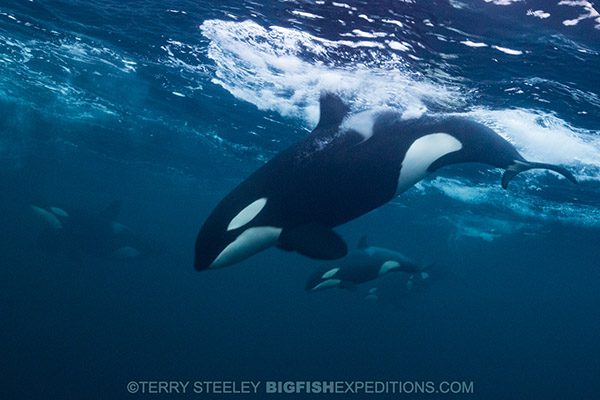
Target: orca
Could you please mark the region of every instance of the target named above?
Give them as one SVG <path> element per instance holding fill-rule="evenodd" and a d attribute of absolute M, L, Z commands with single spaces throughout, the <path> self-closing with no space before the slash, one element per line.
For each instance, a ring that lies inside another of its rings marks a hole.
<path fill-rule="evenodd" d="M 126 259 L 137 258 L 143 251 L 139 249 L 145 246 L 133 231 L 124 225 L 116 221 L 120 212 L 121 201 L 115 201 L 100 212 L 91 212 L 79 210 L 66 211 L 57 207 L 49 207 L 45 208 L 32 205 L 31 207 L 34 213 L 45 225 L 38 235 L 37 242 L 39 248 L 48 253 L 64 253 L 78 258 L 84 254 L 100 258 L 109 257 L 120 259 Z"/>
<path fill-rule="evenodd" d="M 511 144 L 491 129 L 470 119 L 456 116 L 424 116 L 406 120 L 398 111 L 366 112 L 350 115 L 348 106 L 336 94 L 324 93 L 320 99 L 320 119 L 315 129 L 306 137 L 277 155 L 243 181 L 220 201 L 201 227 L 196 239 L 194 266 L 199 271 L 232 265 L 274 245 L 286 251 L 294 251 L 310 258 L 324 260 L 337 259 L 346 255 L 348 250 L 345 242 L 333 229 L 387 203 L 396 195 L 403 192 L 428 175 L 447 165 L 462 163 L 482 163 L 505 170 L 501 182 L 504 189 L 518 173 L 535 168 L 549 169 L 558 173 L 572 182 L 576 182 L 574 176 L 564 167 L 525 160 Z"/>
<path fill-rule="evenodd" d="M 418 264 L 397 251 L 379 247 L 368 246 L 366 237 L 362 237 L 355 250 L 350 251 L 346 256 L 321 267 L 312 273 L 306 283 L 305 291 L 316 291 L 333 288 L 339 288 L 355 290 L 357 285 L 371 281 L 392 272 L 402 272 L 410 274 L 406 284 L 412 286 L 415 279 L 425 280 L 429 277 L 428 268 Z"/>

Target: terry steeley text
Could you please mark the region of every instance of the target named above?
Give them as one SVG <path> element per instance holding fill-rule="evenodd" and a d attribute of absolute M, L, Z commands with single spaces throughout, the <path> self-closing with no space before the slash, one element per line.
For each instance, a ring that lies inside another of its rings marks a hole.
<path fill-rule="evenodd" d="M 255 394 L 259 393 L 272 394 L 295 394 L 302 393 L 325 394 L 474 394 L 474 381 L 443 381 L 438 383 L 431 381 L 267 381 L 263 382 L 259 381 L 130 381 L 127 385 L 127 391 L 132 394 L 211 394 Z"/>

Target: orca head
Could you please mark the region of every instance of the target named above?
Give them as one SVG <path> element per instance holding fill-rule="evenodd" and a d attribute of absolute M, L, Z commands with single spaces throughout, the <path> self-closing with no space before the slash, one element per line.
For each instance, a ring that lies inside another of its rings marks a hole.
<path fill-rule="evenodd" d="M 277 243 L 282 228 L 267 222 L 269 200 L 264 196 L 239 206 L 239 201 L 230 201 L 226 198 L 215 208 L 202 227 L 196 239 L 194 267 L 198 270 L 214 269 L 229 266 L 239 262 Z"/>

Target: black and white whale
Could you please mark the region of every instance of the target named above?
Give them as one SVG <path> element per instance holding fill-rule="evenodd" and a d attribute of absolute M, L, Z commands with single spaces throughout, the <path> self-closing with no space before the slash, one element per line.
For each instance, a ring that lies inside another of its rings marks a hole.
<path fill-rule="evenodd" d="M 510 143 L 486 126 L 467 118 L 426 116 L 405 120 L 399 112 L 365 112 L 349 115 L 347 106 L 337 95 L 326 93 L 320 98 L 320 119 L 317 126 L 307 137 L 276 156 L 255 172 L 222 199 L 206 220 L 197 237 L 195 248 L 195 268 L 199 270 L 223 267 L 236 263 L 274 245 L 285 250 L 294 251 L 314 259 L 335 259 L 343 257 L 347 252 L 347 244 L 332 229 L 383 205 L 396 195 L 405 191 L 429 174 L 447 165 L 470 162 L 487 164 L 505 170 L 501 181 L 504 189 L 515 175 L 530 169 L 539 168 L 553 170 L 574 183 L 575 177 L 563 167 L 525 160 Z"/>
<path fill-rule="evenodd" d="M 339 288 L 353 290 L 359 285 L 374 280 L 392 272 L 403 272 L 409 274 L 406 284 L 412 286 L 415 280 L 426 280 L 429 276 L 427 267 L 420 265 L 397 251 L 368 245 L 365 237 L 363 237 L 355 250 L 350 251 L 346 256 L 339 260 L 330 262 L 313 272 L 306 283 L 305 291 L 316 291 L 333 288 Z"/>
<path fill-rule="evenodd" d="M 128 259 L 137 258 L 148 247 L 131 229 L 116 221 L 120 212 L 121 202 L 115 201 L 99 212 L 91 212 L 79 210 L 71 210 L 67 211 L 58 207 L 49 207 L 45 208 L 33 205 L 31 207 L 36 217 L 43 222 L 45 226 L 38 235 L 37 243 L 39 248 L 48 253 L 64 253 L 78 258 L 83 255 L 88 255 L 96 257 L 112 257 L 120 259 Z"/>

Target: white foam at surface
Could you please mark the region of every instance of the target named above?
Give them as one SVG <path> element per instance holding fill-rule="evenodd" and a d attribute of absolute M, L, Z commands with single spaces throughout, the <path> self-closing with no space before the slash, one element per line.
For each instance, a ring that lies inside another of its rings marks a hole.
<path fill-rule="evenodd" d="M 332 5 L 337 7 L 349 9 L 355 11 L 357 10 L 356 7 L 353 7 L 345 3 L 333 2 L 332 1 Z"/>
<path fill-rule="evenodd" d="M 454 0 L 449 0 L 450 5 L 454 8 L 457 9 L 464 9 L 468 8 L 468 5 L 460 1 Z"/>
<path fill-rule="evenodd" d="M 293 9 L 292 14 L 305 18 L 312 19 L 323 19 L 324 17 L 314 14 L 306 12 L 295 10 L 294 11 Z"/>
<path fill-rule="evenodd" d="M 318 99 L 321 92 L 327 90 L 339 92 L 355 111 L 388 105 L 400 109 L 404 118 L 417 118 L 428 111 L 425 104 L 432 104 L 451 111 L 469 102 L 466 96 L 469 88 L 462 89 L 440 80 L 435 81 L 411 72 L 404 59 L 417 58 L 412 54 L 401 54 L 388 49 L 409 53 L 415 50 L 396 33 L 398 40 L 381 41 L 382 35 L 367 28 L 353 30 L 353 35 L 371 40 L 328 40 L 297 30 L 273 26 L 265 28 L 253 22 L 229 22 L 213 20 L 202 24 L 203 32 L 210 41 L 208 53 L 216 68 L 204 62 L 205 44 L 189 44 L 165 37 L 164 56 L 160 63 L 196 77 L 212 74 L 213 81 L 237 97 L 265 109 L 304 119 L 309 128 L 318 120 Z M 54 31 L 45 31 L 54 40 L 20 39 L 0 33 L 0 65 L 7 71 L 18 67 L 19 79 L 14 79 L 16 86 L 32 85 L 43 89 L 58 99 L 50 107 L 58 108 L 64 101 L 73 112 L 64 112 L 65 118 L 80 119 L 97 119 L 109 115 L 118 115 L 119 109 L 109 100 L 90 95 L 70 77 L 87 69 L 99 80 L 114 74 L 134 79 L 139 66 L 127 53 L 86 37 L 65 39 Z M 470 116 L 493 128 L 515 145 L 524 156 L 531 160 L 565 165 L 582 181 L 600 181 L 600 130 L 579 129 L 550 113 L 527 109 L 493 110 L 480 108 L 461 115 Z M 486 204 L 490 200 L 523 215 L 578 221 L 600 221 L 600 211 L 591 207 L 555 203 L 534 206 L 529 198 L 508 198 L 497 182 L 473 187 L 459 180 L 457 184 L 441 183 L 447 196 L 468 204 Z M 590 1 L 562 1 L 559 5 L 582 9 L 581 15 L 575 19 L 565 21 L 565 25 L 592 24 L 600 30 L 600 16 Z M 599 111 L 594 93 L 573 90 L 590 108 L 579 113 L 593 115 Z M 41 61 L 47 60 L 65 75 L 42 75 L 30 61 Z M 594 50 L 564 38 L 564 47 L 588 54 L 599 54 Z M 195 89 L 191 87 L 167 88 L 167 92 L 179 97 L 188 96 Z M 548 173 L 534 171 L 520 175 L 519 179 L 534 182 L 536 175 Z M 494 46 L 495 50 L 520 56 L 523 51 Z M 473 47 L 490 47 L 485 43 L 466 40 L 461 44 Z M 393 24 L 398 33 L 404 25 L 399 21 L 384 19 L 382 23 Z M 341 64 L 335 61 L 347 53 L 360 54 L 358 61 L 349 56 Z M 7 22 L 18 21 L 13 15 L 0 12 Z M 3 156 L 11 151 L 5 144 L 0 143 L 0 150 Z M 351 11 L 357 9 L 344 3 L 332 4 Z M 542 10 L 535 10 L 530 14 L 541 19 L 545 16 Z M 507 0 L 495 0 L 494 4 L 519 2 Z M 462 5 L 457 1 L 451 1 L 453 6 Z M 374 16 L 361 18 L 373 21 Z"/>
<path fill-rule="evenodd" d="M 103 97 L 90 96 L 87 91 L 75 83 L 70 76 L 84 72 L 97 76 L 103 76 L 107 74 L 126 75 L 135 75 L 137 63 L 124 54 L 99 43 L 77 37 L 64 38 L 54 31 L 49 31 L 42 27 L 30 26 L 31 29 L 36 29 L 55 36 L 56 40 L 47 41 L 39 39 L 21 40 L 11 37 L 6 37 L 0 32 L 0 54 L 0 63 L 5 69 L 0 81 L 5 82 L 22 90 L 30 91 L 30 87 L 42 88 L 54 96 L 53 101 L 45 106 L 47 111 L 53 109 L 60 113 L 65 119 L 82 120 L 116 115 L 115 105 Z M 59 73 L 49 74 L 40 72 L 40 64 L 50 63 L 58 68 Z M 11 98 L 16 91 L 4 91 L 0 88 L 0 95 Z M 28 102 L 29 98 L 19 96 L 17 102 Z M 17 73 L 18 79 L 13 78 Z"/>
<path fill-rule="evenodd" d="M 520 2 L 524 1 L 522 0 L 485 0 L 486 3 L 492 3 L 496 5 L 500 5 L 505 6 Z"/>
<path fill-rule="evenodd" d="M 502 47 L 495 45 L 491 47 L 506 54 L 510 55 L 514 55 L 514 56 L 523 54 L 523 51 L 519 50 L 509 49 L 511 48 Z"/>
<path fill-rule="evenodd" d="M 593 19 L 595 23 L 594 28 L 600 29 L 600 13 L 595 9 L 593 4 L 588 1 L 582 0 L 562 0 L 557 4 L 562 5 L 576 7 L 582 7 L 588 13 L 582 14 L 578 17 L 574 19 L 568 20 L 563 20 L 563 25 L 568 26 L 573 26 L 577 25 L 580 21 L 588 19 Z"/>
<path fill-rule="evenodd" d="M 407 52 L 408 51 L 410 51 L 412 46 L 411 45 L 405 42 L 401 43 L 397 41 L 393 41 L 393 40 L 388 42 L 389 47 L 395 50 Z"/>
<path fill-rule="evenodd" d="M 210 39 L 208 54 L 217 66 L 213 81 L 237 97 L 256 105 L 259 109 L 276 111 L 285 116 L 292 116 L 304 119 L 309 127 L 318 121 L 318 99 L 321 92 L 330 91 L 346 94 L 351 99 L 355 109 L 361 109 L 389 105 L 402 109 L 409 107 L 423 109 L 425 101 L 448 107 L 459 105 L 463 97 L 458 95 L 455 87 L 434 83 L 407 71 L 405 61 L 399 56 L 384 49 L 379 52 L 379 47 L 384 47 L 383 43 L 362 41 L 356 42 L 326 40 L 298 30 L 274 26 L 265 28 L 251 21 L 237 22 L 233 21 L 207 20 L 201 26 L 203 35 Z M 345 47 L 358 47 L 352 54 L 353 59 L 356 52 L 365 57 L 365 61 L 347 62 L 337 62 L 339 58 L 350 57 Z M 371 46 L 364 53 L 359 46 Z"/>
<path fill-rule="evenodd" d="M 432 103 L 446 110 L 456 109 L 467 103 L 466 89 L 434 82 L 409 72 L 402 59 L 392 52 L 385 52 L 389 58 L 383 61 L 377 52 L 377 59 L 339 64 L 337 60 L 346 56 L 343 42 L 323 39 L 297 30 L 273 26 L 267 29 L 251 21 L 238 22 L 211 20 L 202 23 L 202 32 L 211 41 L 208 54 L 216 66 L 213 82 L 221 86 L 238 98 L 245 100 L 264 110 L 273 110 L 283 115 L 304 119 L 307 128 L 312 128 L 317 122 L 319 113 L 318 98 L 323 91 L 332 91 L 340 94 L 357 111 L 389 106 L 399 110 L 405 119 L 419 117 L 428 111 L 426 105 Z M 476 108 L 459 115 L 473 118 L 492 128 L 516 146 L 525 158 L 534 161 L 567 165 L 580 181 L 600 181 L 600 132 L 576 128 L 551 113 L 526 109 L 509 109 L 491 110 L 484 108 Z M 452 77 L 441 77 L 442 81 L 451 82 Z M 526 176 L 546 173 L 533 171 Z"/>
<path fill-rule="evenodd" d="M 465 41 L 461 41 L 460 43 L 470 47 L 478 48 L 481 47 L 485 47 L 489 46 L 485 43 L 479 42 L 474 42 L 470 40 L 463 40 Z"/>
<path fill-rule="evenodd" d="M 392 24 L 401 27 L 401 28 L 404 27 L 403 23 L 399 21 L 390 19 L 382 19 L 382 22 L 389 24 Z"/>
<path fill-rule="evenodd" d="M 196 75 L 206 75 L 206 69 L 201 60 L 203 56 L 203 51 L 201 47 L 197 45 L 192 45 L 171 39 L 167 39 L 166 43 L 160 47 L 167 55 L 166 59 L 161 62 L 166 65 L 184 72 Z M 189 62 L 188 57 L 193 60 Z M 183 54 L 186 57 L 182 57 Z"/>
<path fill-rule="evenodd" d="M 530 9 L 530 10 L 527 11 L 526 15 L 536 17 L 542 19 L 550 18 L 551 14 L 542 10 L 535 10 L 535 11 Z"/>
<path fill-rule="evenodd" d="M 352 32 L 351 36 L 367 38 L 372 38 L 383 37 L 387 36 L 387 34 L 383 32 L 366 32 L 358 29 L 354 29 Z M 341 36 L 345 36 L 343 33 Z"/>
<path fill-rule="evenodd" d="M 550 113 L 523 109 L 491 110 L 480 108 L 463 115 L 471 117 L 491 127 L 517 147 L 524 157 L 531 160 L 549 163 L 571 165 L 576 164 L 600 172 L 600 141 L 598 133 L 576 128 Z M 580 179 L 587 179 L 596 180 L 600 179 L 597 173 L 578 175 Z"/>
<path fill-rule="evenodd" d="M 352 48 L 357 48 L 361 47 L 370 48 L 376 48 L 383 49 L 385 46 L 381 43 L 373 41 L 358 41 L 354 42 L 352 41 L 342 40 L 337 42 L 340 45 L 346 46 Z"/>
<path fill-rule="evenodd" d="M 473 206 L 483 205 L 487 207 L 492 207 L 503 212 L 509 212 L 516 216 L 530 220 L 543 222 L 550 221 L 556 221 L 577 226 L 585 226 L 595 228 L 600 228 L 600 208 L 589 205 L 538 198 L 518 194 L 513 191 L 508 191 L 501 188 L 499 181 L 488 184 L 478 184 L 465 180 L 454 178 L 437 177 L 428 181 L 423 182 L 420 186 L 425 195 L 431 190 L 435 190 L 454 200 Z"/>

